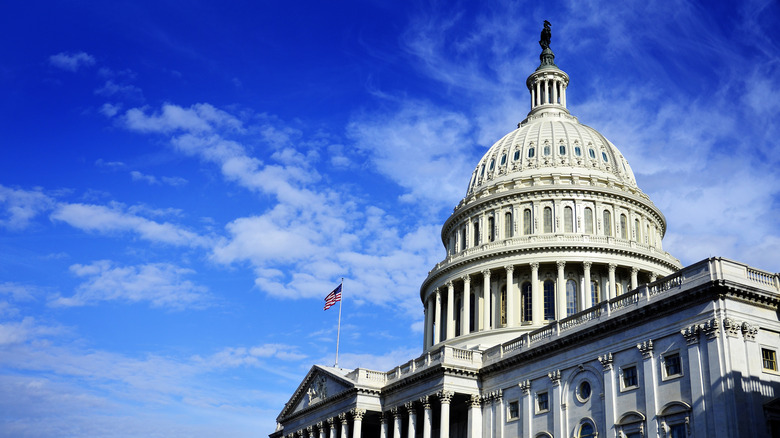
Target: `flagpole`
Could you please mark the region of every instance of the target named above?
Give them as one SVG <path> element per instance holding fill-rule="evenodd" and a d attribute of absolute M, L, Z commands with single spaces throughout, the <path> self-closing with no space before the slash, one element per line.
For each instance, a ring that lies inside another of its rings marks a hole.
<path fill-rule="evenodd" d="M 334 367 L 338 368 L 339 339 L 340 341 L 340 328 L 341 314 L 342 304 L 344 297 L 343 284 L 344 280 L 342 276 L 341 283 L 341 299 L 339 302 L 339 314 L 338 321 L 337 336 L 337 340 L 336 357 Z"/>

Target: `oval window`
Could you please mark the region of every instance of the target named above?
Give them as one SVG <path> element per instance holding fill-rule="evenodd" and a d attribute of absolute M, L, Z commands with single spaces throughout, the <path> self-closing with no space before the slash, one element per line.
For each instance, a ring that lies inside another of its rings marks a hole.
<path fill-rule="evenodd" d="M 602 152 L 602 158 L 605 163 L 609 162 L 608 161 L 608 158 L 606 153 L 604 152 Z"/>
<path fill-rule="evenodd" d="M 581 156 L 581 148 L 579 146 L 575 146 L 574 151 L 576 156 Z"/>
<path fill-rule="evenodd" d="M 506 154 L 503 154 L 500 161 L 500 164 L 503 165 L 506 163 Z"/>
<path fill-rule="evenodd" d="M 590 383 L 586 379 L 580 383 L 577 389 L 577 395 L 579 400 L 583 402 L 589 399 L 592 391 Z"/>
<path fill-rule="evenodd" d="M 531 147 L 533 148 L 529 148 L 528 152 L 528 156 L 529 158 L 533 158 L 535 154 L 535 148 Z"/>

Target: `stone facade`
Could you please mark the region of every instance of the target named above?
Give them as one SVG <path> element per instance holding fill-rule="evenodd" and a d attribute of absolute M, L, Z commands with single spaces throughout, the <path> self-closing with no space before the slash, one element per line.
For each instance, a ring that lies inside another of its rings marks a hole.
<path fill-rule="evenodd" d="M 518 128 L 491 147 L 474 170 L 467 194 L 443 226 L 442 239 L 448 255 L 432 269 L 419 290 L 426 315 L 422 355 L 388 371 L 314 366 L 282 410 L 271 438 L 504 438 L 527 437 L 697 437 L 780 436 L 780 380 L 777 355 L 780 348 L 780 276 L 722 258 L 710 258 L 682 269 L 679 261 L 661 249 L 666 219 L 636 184 L 632 170 L 616 147 L 593 129 L 580 124 L 565 108 L 569 77 L 552 62 L 554 56 L 548 46 L 541 55 L 543 63 L 527 80 L 532 109 Z"/>

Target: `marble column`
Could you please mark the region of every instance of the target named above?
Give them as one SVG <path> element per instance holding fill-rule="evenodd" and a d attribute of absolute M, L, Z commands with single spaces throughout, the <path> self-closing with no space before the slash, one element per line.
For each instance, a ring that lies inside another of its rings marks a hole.
<path fill-rule="evenodd" d="M 591 287 L 592 289 L 591 280 L 591 270 L 592 262 L 588 261 L 583 261 L 584 279 L 584 298 L 585 308 L 589 308 L 598 303 L 592 302 L 592 298 Z"/>
<path fill-rule="evenodd" d="M 542 325 L 543 315 L 543 299 L 541 295 L 541 291 L 539 285 L 539 262 L 533 262 L 530 264 L 532 271 L 532 317 L 533 325 L 538 326 Z"/>
<path fill-rule="evenodd" d="M 650 275 L 650 281 L 651 283 L 656 281 L 658 275 L 656 273 L 652 272 Z"/>
<path fill-rule="evenodd" d="M 336 438 L 336 422 L 334 418 L 329 418 L 327 421 L 328 424 L 330 429 L 330 433 L 329 438 Z"/>
<path fill-rule="evenodd" d="M 541 86 L 541 81 L 537 81 L 535 85 L 536 93 L 537 106 L 542 104 L 541 96 L 540 92 Z"/>
<path fill-rule="evenodd" d="M 435 306 L 433 336 L 433 341 L 432 345 L 435 345 L 441 341 L 440 334 L 441 336 L 441 327 L 442 323 L 441 312 L 442 312 L 441 305 L 441 295 L 438 287 L 434 290 L 435 298 L 434 296 Z"/>
<path fill-rule="evenodd" d="M 417 420 L 416 422 L 417 416 L 413 400 L 404 404 L 404 406 L 407 411 L 408 415 L 408 419 L 407 438 L 415 438 L 416 434 Z"/>
<path fill-rule="evenodd" d="M 326 433 L 325 422 L 321 422 L 323 421 L 317 423 L 317 428 L 319 432 L 319 438 L 327 438 Z"/>
<path fill-rule="evenodd" d="M 447 307 L 446 330 L 446 338 L 447 340 L 451 339 L 455 337 L 455 324 L 454 303 L 455 299 L 454 295 L 454 285 L 452 281 L 448 281 L 446 284 L 447 288 Z"/>
<path fill-rule="evenodd" d="M 348 421 L 347 415 L 346 413 L 342 413 L 338 415 L 341 423 L 341 438 L 349 438 Z"/>
<path fill-rule="evenodd" d="M 636 267 L 632 267 L 631 272 L 631 289 L 634 290 L 638 287 L 638 273 L 639 269 Z"/>
<path fill-rule="evenodd" d="M 549 405 L 550 410 L 553 414 L 553 437 L 559 437 L 564 436 L 562 433 L 563 428 L 559 419 L 560 418 L 562 399 L 560 380 L 561 380 L 561 373 L 559 369 L 548 373 L 548 377 L 551 379 L 552 389 L 550 392 Z"/>
<path fill-rule="evenodd" d="M 471 319 L 470 314 L 471 313 L 470 302 L 471 295 L 470 288 L 470 276 L 465 274 L 462 278 L 464 284 L 463 301 L 463 318 L 461 318 L 462 323 L 461 332 L 460 330 L 461 335 L 465 335 L 470 333 L 470 323 Z"/>
<path fill-rule="evenodd" d="M 642 354 L 644 360 L 642 365 L 643 371 L 642 376 L 643 380 L 641 384 L 643 388 L 645 405 L 648 415 L 646 436 L 654 437 L 658 435 L 658 425 L 656 419 L 656 414 L 659 407 L 657 402 L 656 391 L 657 385 L 655 361 L 652 340 L 648 340 L 636 346 Z"/>
<path fill-rule="evenodd" d="M 432 412 L 430 403 L 429 396 L 424 396 L 419 399 L 423 407 L 423 433 L 422 438 L 431 438 L 432 422 Z"/>
<path fill-rule="evenodd" d="M 353 438 L 361 438 L 362 428 L 362 420 L 367 410 L 359 408 L 352 409 L 353 425 Z"/>
<path fill-rule="evenodd" d="M 604 435 L 610 437 L 615 436 L 615 424 L 617 420 L 617 392 L 615 372 L 613 368 L 613 358 L 612 353 L 607 353 L 602 356 L 597 357 L 602 366 L 604 375 L 604 397 L 605 417 L 607 428 Z"/>
<path fill-rule="evenodd" d="M 506 309 L 507 327 L 513 327 L 516 325 L 515 310 L 515 291 L 513 278 L 513 274 L 514 266 L 509 265 L 505 267 L 506 271 Z"/>
<path fill-rule="evenodd" d="M 388 438 L 388 414 L 384 412 L 383 411 L 380 415 L 380 438 Z"/>
<path fill-rule="evenodd" d="M 482 271 L 484 281 L 483 284 L 483 330 L 490 330 L 492 326 L 490 318 L 491 316 L 491 299 L 490 276 L 490 271 L 491 270 L 487 269 Z"/>
<path fill-rule="evenodd" d="M 453 392 L 449 391 L 440 391 L 438 394 L 441 404 L 440 427 L 440 438 L 450 438 L 450 403 L 454 394 Z"/>
<path fill-rule="evenodd" d="M 390 410 L 393 417 L 393 438 L 402 438 L 402 413 L 399 407 L 395 407 Z"/>
<path fill-rule="evenodd" d="M 567 316 L 567 297 L 565 285 L 565 275 L 564 270 L 566 262 L 564 261 L 556 261 L 557 271 L 557 299 L 556 301 L 557 315 L 556 319 L 560 320 Z"/>
<path fill-rule="evenodd" d="M 616 298 L 615 274 L 617 266 L 615 263 L 609 263 L 609 274 L 608 299 Z"/>
<path fill-rule="evenodd" d="M 557 104 L 558 102 L 557 97 L 558 99 L 558 83 L 555 79 L 551 82 L 552 86 L 552 103 Z"/>
<path fill-rule="evenodd" d="M 467 438 L 481 438 L 483 425 L 482 426 L 481 403 L 481 397 L 478 395 L 471 395 L 469 403 L 467 434 Z"/>

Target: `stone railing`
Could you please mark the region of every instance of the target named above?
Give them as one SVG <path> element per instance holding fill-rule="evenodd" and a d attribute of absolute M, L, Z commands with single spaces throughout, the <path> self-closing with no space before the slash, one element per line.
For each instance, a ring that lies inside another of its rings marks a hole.
<path fill-rule="evenodd" d="M 484 365 L 496 362 L 505 357 L 517 354 L 555 340 L 640 307 L 690 289 L 706 282 L 717 280 L 728 280 L 739 283 L 746 284 L 769 293 L 780 294 L 780 274 L 762 271 L 740 263 L 720 258 L 710 258 L 685 268 L 673 274 L 614 298 L 603 302 L 563 319 L 551 323 L 506 342 L 483 351 L 471 349 L 461 349 L 445 344 L 391 370 L 386 372 L 375 371 L 359 368 L 348 375 L 360 384 L 367 386 L 379 386 L 399 380 L 434 366 L 445 365 L 476 371 Z"/>

